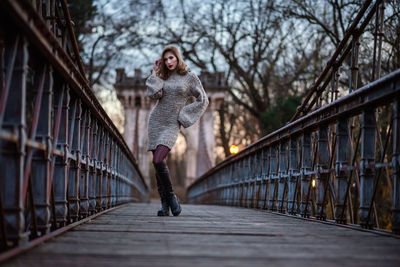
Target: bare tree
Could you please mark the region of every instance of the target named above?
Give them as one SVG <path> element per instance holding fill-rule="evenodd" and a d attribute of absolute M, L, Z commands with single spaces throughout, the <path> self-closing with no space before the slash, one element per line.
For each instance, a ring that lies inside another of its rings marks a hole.
<path fill-rule="evenodd" d="M 267 0 L 263 1 L 228 1 L 222 0 L 197 3 L 181 0 L 179 5 L 174 7 L 173 17 L 168 17 L 168 7 L 163 6 L 162 14 L 167 15 L 154 22 L 156 31 L 149 33 L 147 41 L 149 46 L 161 47 L 168 44 L 175 44 L 179 46 L 185 59 L 199 69 L 209 71 L 225 71 L 227 80 L 230 87 L 226 93 L 236 106 L 241 108 L 247 115 L 237 112 L 238 108 L 231 110 L 223 106 L 219 112 L 222 127 L 219 131 L 221 143 L 227 155 L 232 132 L 242 133 L 242 138 L 248 137 L 249 141 L 266 134 L 262 114 L 280 97 L 285 97 L 289 95 L 297 95 L 303 93 L 304 83 L 310 82 L 309 62 L 319 55 L 318 46 L 307 49 L 308 43 L 297 41 L 302 34 L 301 30 L 293 31 L 294 23 L 283 19 L 278 1 Z M 234 122 L 238 127 L 229 125 Z"/>
<path fill-rule="evenodd" d="M 173 44 L 179 46 L 185 59 L 192 68 L 213 72 L 224 71 L 230 88 L 226 91 L 227 101 L 218 112 L 220 124 L 218 144 L 222 146 L 226 155 L 235 135 L 252 139 L 265 134 L 273 128 L 264 126 L 269 123 L 265 118 L 288 96 L 296 96 L 300 98 L 318 76 L 332 52 L 340 41 L 364 1 L 358 0 L 330 0 L 326 1 L 310 0 L 257 0 L 239 1 L 235 0 L 171 1 L 154 0 L 154 1 L 132 0 L 128 2 L 111 1 L 113 13 L 107 13 L 107 8 L 101 8 L 93 26 L 96 30 L 92 37 L 87 39 L 86 60 L 89 67 L 89 79 L 94 85 L 112 73 L 111 69 L 126 62 L 127 54 L 132 59 L 132 50 L 137 51 L 142 58 L 137 60 L 136 67 L 150 65 L 164 45 Z M 390 13 L 385 24 L 385 46 L 384 69 L 388 71 L 399 65 L 399 0 L 388 0 L 386 12 Z M 360 64 L 371 64 L 360 55 Z M 362 80 L 367 81 L 367 74 L 359 73 L 365 76 Z M 285 122 L 281 121 L 278 126 Z"/>
<path fill-rule="evenodd" d="M 384 41 L 387 45 L 383 46 L 383 50 L 386 55 L 382 68 L 387 72 L 389 72 L 400 68 L 400 0 L 388 0 L 386 11 L 388 14 L 384 22 L 385 27 L 384 34 Z"/>
<path fill-rule="evenodd" d="M 286 8 L 284 8 L 287 18 L 304 23 L 311 27 L 309 33 L 314 32 L 327 39 L 325 41 L 332 51 L 339 43 L 365 1 L 343 0 L 330 0 L 321 2 L 317 0 L 290 0 Z M 382 68 L 384 73 L 388 73 L 400 67 L 400 25 L 399 21 L 400 13 L 400 0 L 389 0 L 385 1 L 385 14 L 382 52 Z M 362 36 L 362 40 L 360 54 L 360 63 L 359 81 L 358 86 L 362 86 L 366 83 L 371 82 L 375 77 L 371 76 L 373 65 L 371 45 L 374 41 L 374 36 L 378 34 L 373 23 L 368 26 L 366 33 Z M 342 80 L 343 85 L 349 84 L 346 80 Z M 344 63 L 348 65 L 350 59 Z M 345 74 L 344 78 L 347 78 Z"/>
<path fill-rule="evenodd" d="M 115 3 L 111 3 L 109 0 L 101 4 L 98 3 L 96 16 L 91 21 L 87 22 L 87 33 L 81 37 L 80 43 L 84 48 L 82 56 L 86 65 L 86 70 L 89 82 L 91 86 L 96 85 L 103 85 L 112 83 L 111 77 L 115 67 L 126 61 L 126 55 L 133 49 L 137 49 L 140 45 L 143 39 L 139 31 L 142 22 L 139 15 L 143 10 L 138 6 L 131 11 L 132 18 L 126 23 L 124 14 L 118 12 L 118 8 L 123 8 L 123 5 L 115 7 Z M 140 0 L 134 0 L 130 2 L 130 6 L 134 6 Z"/>

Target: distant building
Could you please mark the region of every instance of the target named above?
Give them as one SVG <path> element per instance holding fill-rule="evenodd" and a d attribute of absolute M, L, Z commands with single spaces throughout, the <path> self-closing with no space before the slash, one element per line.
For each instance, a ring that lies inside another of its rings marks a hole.
<path fill-rule="evenodd" d="M 147 127 L 149 114 L 152 108 L 155 104 L 155 101 L 146 96 L 146 90 L 145 81 L 147 77 L 142 77 L 141 71 L 135 68 L 134 77 L 128 77 L 124 69 L 120 68 L 116 70 L 116 81 L 114 85 L 119 99 L 123 105 L 125 110 L 125 115 L 124 138 L 138 161 L 139 166 L 148 184 L 150 184 L 149 169 L 151 157 L 151 153 L 147 151 Z M 214 126 L 214 111 L 218 108 L 218 104 L 224 100 L 224 93 L 227 87 L 224 73 L 220 72 L 216 73 L 202 72 L 199 77 L 211 103 L 200 120 L 190 127 L 185 129 L 181 128 L 181 132 L 185 138 L 187 146 L 186 167 L 186 186 L 193 182 L 196 178 L 200 176 L 215 164 L 214 149 L 215 145 Z"/>

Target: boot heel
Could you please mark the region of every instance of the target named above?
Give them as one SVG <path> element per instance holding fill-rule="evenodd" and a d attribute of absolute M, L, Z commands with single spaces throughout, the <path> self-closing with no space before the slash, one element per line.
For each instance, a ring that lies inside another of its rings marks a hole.
<path fill-rule="evenodd" d="M 182 209 L 180 208 L 178 211 L 174 212 L 172 212 L 173 216 L 179 216 L 181 212 Z"/>
<path fill-rule="evenodd" d="M 171 211 L 174 216 L 178 216 L 181 213 L 182 209 L 178 199 L 174 193 L 170 193 L 169 203 L 170 205 Z"/>

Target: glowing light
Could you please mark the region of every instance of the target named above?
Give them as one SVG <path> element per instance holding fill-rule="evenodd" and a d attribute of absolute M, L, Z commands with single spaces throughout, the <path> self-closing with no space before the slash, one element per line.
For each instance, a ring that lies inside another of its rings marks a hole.
<path fill-rule="evenodd" d="M 239 152 L 239 147 L 235 145 L 231 145 L 229 150 L 231 154 L 235 154 Z"/>
<path fill-rule="evenodd" d="M 316 186 L 316 180 L 314 179 L 312 179 L 312 187 L 315 188 Z"/>

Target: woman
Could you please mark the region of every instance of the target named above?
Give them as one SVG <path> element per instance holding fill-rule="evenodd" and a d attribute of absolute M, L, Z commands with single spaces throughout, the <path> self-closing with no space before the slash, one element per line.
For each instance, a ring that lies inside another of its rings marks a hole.
<path fill-rule="evenodd" d="M 155 168 L 158 192 L 159 192 L 162 206 L 158 212 L 158 216 L 169 216 L 169 208 L 175 217 L 181 213 L 181 207 L 179 201 L 173 191 L 167 165 L 165 159 L 175 143 L 181 126 L 186 128 L 192 125 L 199 119 L 206 109 L 209 102 L 206 94 L 198 77 L 193 73 L 189 71 L 180 54 L 177 48 L 173 46 L 168 46 L 163 50 L 161 58 L 154 62 L 152 74 L 146 81 L 147 91 L 147 95 L 152 98 L 158 100 L 151 112 L 149 117 L 148 130 L 148 151 L 153 151 L 153 164 Z M 187 105 L 186 103 L 190 97 L 195 97 L 196 101 Z"/>

